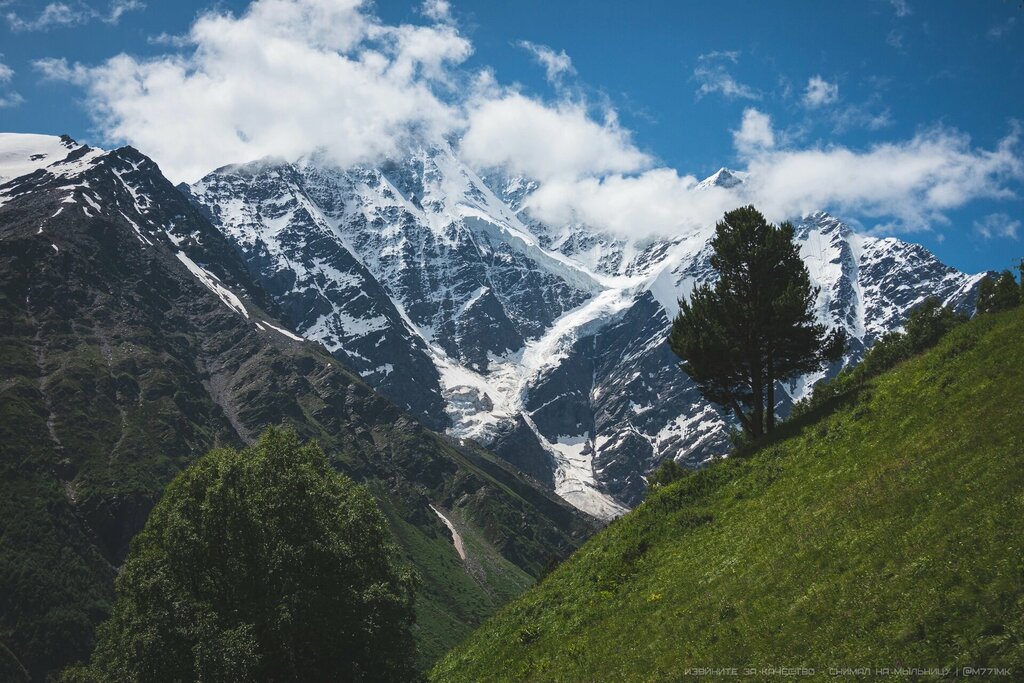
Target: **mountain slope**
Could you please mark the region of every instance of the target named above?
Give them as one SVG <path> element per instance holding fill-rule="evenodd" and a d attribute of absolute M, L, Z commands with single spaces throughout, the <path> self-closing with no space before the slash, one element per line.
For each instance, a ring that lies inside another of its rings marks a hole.
<path fill-rule="evenodd" d="M 291 163 L 275 159 L 218 169 L 191 187 L 193 199 L 240 250 L 249 267 L 304 336 L 319 341 L 372 385 L 437 429 L 480 442 L 584 511 L 610 519 L 641 500 L 649 472 L 668 457 L 693 468 L 727 452 L 732 418 L 701 397 L 665 343 L 678 298 L 714 276 L 707 244 L 714 226 L 667 238 L 630 238 L 606 234 L 583 224 L 548 226 L 530 216 L 529 198 L 540 186 L 529 178 L 474 173 L 448 143 L 411 150 L 376 167 L 337 168 L 315 155 Z M 971 308 L 980 277 L 956 272 L 917 245 L 858 234 L 834 217 L 820 211 L 797 220 L 798 237 L 814 283 L 822 287 L 818 315 L 826 324 L 845 327 L 852 344 L 844 360 L 826 371 L 778 387 L 781 415 L 818 379 L 856 361 L 879 334 L 899 327 L 913 305 L 931 295 L 959 308 Z M 703 192 L 741 192 L 745 175 L 723 169 L 699 185 Z"/>
<path fill-rule="evenodd" d="M 430 661 L 511 596 L 527 587 L 552 555 L 564 556 L 592 530 L 592 522 L 488 453 L 439 436 L 377 394 L 317 344 L 305 341 L 280 321 L 284 314 L 250 273 L 232 245 L 162 175 L 154 163 L 129 147 L 106 153 L 65 140 L 44 139 L 48 162 L 0 184 L 0 548 L 0 648 L 37 678 L 89 653 L 94 625 L 108 612 L 115 570 L 167 481 L 193 458 L 218 445 L 242 445 L 269 425 L 290 424 L 305 438 L 317 438 L 333 463 L 375 493 L 406 555 L 421 575 L 419 641 L 424 661 Z M 37 137 L 1 136 L 0 168 L 26 169 Z M 457 554 L 449 528 L 435 510 L 445 515 L 468 543 L 465 562 Z"/>
<path fill-rule="evenodd" d="M 449 655 L 433 671 L 433 680 L 674 680 L 699 667 L 808 667 L 822 675 L 831 667 L 1005 667 L 1019 672 L 1024 664 L 1024 506 L 1024 307 L 1008 313 L 983 317 L 954 330 L 936 348 L 871 381 L 825 416 L 784 427 L 791 434 L 747 458 L 719 462 L 655 493 L 630 514 L 610 525 L 538 586 L 508 606 Z"/>

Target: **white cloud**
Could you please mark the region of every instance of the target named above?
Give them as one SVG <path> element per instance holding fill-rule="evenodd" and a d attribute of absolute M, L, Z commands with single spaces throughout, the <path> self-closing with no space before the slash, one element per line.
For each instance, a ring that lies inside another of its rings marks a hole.
<path fill-rule="evenodd" d="M 451 20 L 451 8 L 449 0 L 424 0 L 421 9 L 422 14 L 428 18 L 436 22 L 445 22 Z"/>
<path fill-rule="evenodd" d="M 889 0 L 897 17 L 905 17 L 913 13 L 907 1 L 908 0 Z"/>
<path fill-rule="evenodd" d="M 71 65 L 63 58 L 45 58 L 33 62 L 33 68 L 46 80 L 65 81 L 86 87 L 89 83 L 89 69 L 79 64 Z"/>
<path fill-rule="evenodd" d="M 85 89 L 89 108 L 109 143 L 129 142 L 154 158 L 173 180 L 194 180 L 218 166 L 270 156 L 293 158 L 319 149 L 340 165 L 376 161 L 409 145 L 461 135 L 460 154 L 478 170 L 500 167 L 538 179 L 542 186 L 527 202 L 535 216 L 552 224 L 576 219 L 624 235 L 671 235 L 712 226 L 725 210 L 753 202 L 775 221 L 817 209 L 833 210 L 847 217 L 876 219 L 899 230 L 917 230 L 946 223 L 948 212 L 978 198 L 1005 198 L 1024 178 L 1019 129 L 1015 128 L 994 150 L 974 147 L 965 135 L 942 127 L 923 131 L 911 138 L 858 149 L 839 146 L 797 147 L 774 129 L 769 114 L 748 107 L 733 135 L 738 160 L 750 174 L 747 182 L 734 189 L 697 189 L 696 177 L 662 166 L 640 148 L 609 106 L 595 107 L 580 94 L 560 91 L 553 101 L 531 97 L 502 85 L 488 67 L 470 72 L 464 65 L 473 47 L 453 23 L 387 25 L 374 16 L 360 0 L 256 0 L 239 16 L 211 11 L 199 17 L 173 53 L 147 59 L 121 55 L 94 67 L 57 59 L 39 60 L 34 66 L 45 77 L 73 82 Z M 759 95 L 729 76 L 725 67 L 738 61 L 737 53 L 716 53 L 702 58 L 704 92 L 750 98 Z"/>
<path fill-rule="evenodd" d="M 545 45 L 537 44 L 525 40 L 517 43 L 518 46 L 524 48 L 532 54 L 538 63 L 544 67 L 547 80 L 552 83 L 559 83 L 564 75 L 576 73 L 571 60 L 564 50 L 557 52 Z"/>
<path fill-rule="evenodd" d="M 124 13 L 141 10 L 145 8 L 145 4 L 139 0 L 113 0 L 110 6 L 109 13 L 101 19 L 107 23 L 117 24 Z"/>
<path fill-rule="evenodd" d="M 893 124 L 891 110 L 887 107 L 882 106 L 878 97 L 872 97 L 868 101 L 858 104 L 851 104 L 833 111 L 831 116 L 835 132 L 840 133 L 855 128 L 863 128 L 874 132 Z"/>
<path fill-rule="evenodd" d="M 460 111 L 437 94 L 449 87 L 450 65 L 459 63 L 471 53 L 471 45 L 451 26 L 384 25 L 364 11 L 360 0 L 257 0 L 240 16 L 210 12 L 199 17 L 188 34 L 193 50 L 146 60 L 122 54 L 96 67 L 72 66 L 60 60 L 42 60 L 36 65 L 47 77 L 71 80 L 84 86 L 100 128 L 108 139 L 129 142 L 155 157 L 172 178 L 192 180 L 220 165 L 271 155 L 293 157 L 321 148 L 340 164 L 351 164 L 394 152 L 410 135 L 435 138 L 454 129 L 460 123 Z"/>
<path fill-rule="evenodd" d="M 22 96 L 16 92 L 6 90 L 6 86 L 10 83 L 16 72 L 4 62 L 0 61 L 0 109 L 14 107 L 21 104 L 25 101 Z M 0 59 L 4 56 L 0 54 Z"/>
<path fill-rule="evenodd" d="M 147 42 L 152 45 L 166 46 L 176 48 L 184 48 L 191 44 L 189 35 L 175 35 L 164 32 L 147 38 Z"/>
<path fill-rule="evenodd" d="M 897 50 L 902 50 L 904 46 L 903 42 L 904 38 L 904 34 L 894 29 L 887 34 L 886 43 L 891 47 Z"/>
<path fill-rule="evenodd" d="M 555 223 L 581 221 L 615 233 L 634 236 L 679 235 L 712 227 L 725 211 L 752 202 L 772 220 L 781 221 L 823 208 L 850 219 L 864 218 L 885 233 L 922 231 L 949 224 L 948 212 L 980 198 L 1002 199 L 1014 196 L 1009 184 L 1024 181 L 1020 134 L 1017 127 L 992 150 L 973 148 L 967 136 L 941 127 L 923 132 L 906 141 L 879 144 L 862 151 L 836 145 L 803 149 L 774 146 L 769 117 L 750 109 L 743 117 L 752 138 L 760 137 L 761 149 L 740 148 L 747 175 L 744 183 L 734 188 L 697 188 L 697 179 L 668 168 L 657 168 L 631 175 L 618 174 L 548 182 L 526 204 L 537 218 Z"/>
<path fill-rule="evenodd" d="M 23 19 L 13 12 L 7 15 L 7 19 L 12 31 L 27 31 L 44 30 L 57 26 L 67 26 L 86 22 L 86 14 L 79 8 L 73 8 L 64 2 L 56 2 L 46 5 L 39 15 L 34 19 L 27 20 Z"/>
<path fill-rule="evenodd" d="M 733 51 L 716 51 L 699 56 L 697 65 L 693 73 L 693 77 L 700 85 L 697 91 L 698 99 L 713 93 L 718 93 L 729 99 L 760 99 L 760 94 L 752 88 L 737 81 L 729 72 L 727 66 L 738 63 L 739 52 Z"/>
<path fill-rule="evenodd" d="M 1021 225 L 1021 221 L 1012 219 L 1005 213 L 994 213 L 986 216 L 979 221 L 974 221 L 973 227 L 976 234 L 985 239 L 991 239 L 997 237 L 1002 237 L 1017 240 Z"/>
<path fill-rule="evenodd" d="M 602 177 L 591 177 L 572 180 L 557 180 L 543 184 L 528 199 L 526 205 L 532 216 L 552 224 L 580 222 L 620 235 L 639 237 L 654 235 L 665 236 L 678 236 L 690 231 L 703 229 L 714 225 L 724 212 L 737 206 L 737 200 L 733 194 L 719 188 L 696 190 L 697 180 L 693 175 L 681 175 L 672 168 L 659 168 L 628 176 L 619 174 Z"/>
<path fill-rule="evenodd" d="M 11 30 L 16 32 L 29 31 L 43 31 L 55 28 L 66 27 L 84 24 L 97 20 L 110 24 L 117 24 L 125 13 L 143 9 L 146 5 L 139 0 L 112 0 L 104 13 L 78 0 L 68 2 L 49 2 L 35 18 L 25 19 L 12 11 L 5 15 Z"/>
<path fill-rule="evenodd" d="M 479 167 L 504 167 L 542 181 L 557 179 L 576 179 L 583 176 L 635 172 L 650 165 L 651 159 L 635 147 L 628 132 L 619 126 L 613 116 L 601 124 L 590 118 L 583 104 L 565 102 L 552 106 L 513 92 L 499 97 L 486 97 L 470 105 L 466 131 L 461 148 L 464 159 Z"/>
<path fill-rule="evenodd" d="M 937 128 L 922 132 L 907 141 L 879 144 L 864 151 L 857 151 L 841 146 L 800 149 L 768 150 L 751 156 L 746 167 L 751 176 L 743 192 L 768 214 L 779 219 L 822 208 L 874 218 L 891 218 L 892 228 L 908 231 L 924 230 L 948 222 L 945 213 L 978 198 L 1005 198 L 1013 195 L 1006 181 L 1024 179 L 1019 127 L 1015 128 L 994 150 L 973 149 L 967 136 L 949 129 Z"/>
<path fill-rule="evenodd" d="M 773 148 L 775 144 L 775 135 L 769 116 L 753 108 L 748 108 L 744 111 L 740 129 L 733 131 L 734 144 L 739 152 L 744 155 L 749 155 L 759 151 Z"/>
<path fill-rule="evenodd" d="M 838 84 L 829 82 L 825 80 L 819 75 L 815 75 L 809 79 L 805 92 L 802 99 L 804 105 L 810 108 L 816 108 L 833 103 L 838 100 L 838 93 L 839 89 Z"/>

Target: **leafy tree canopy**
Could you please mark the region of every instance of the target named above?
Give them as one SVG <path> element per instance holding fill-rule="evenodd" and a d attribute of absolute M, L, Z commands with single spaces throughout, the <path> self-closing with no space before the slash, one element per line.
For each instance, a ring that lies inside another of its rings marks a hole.
<path fill-rule="evenodd" d="M 162 500 L 153 510 L 143 531 L 136 537 L 116 585 L 117 597 L 111 618 L 99 628 L 98 642 L 89 665 L 65 672 L 68 681 L 399 681 L 415 679 L 413 637 L 413 577 L 397 562 L 385 521 L 368 492 L 333 470 L 317 444 L 302 444 L 293 432 L 270 429 L 254 445 L 243 450 L 216 449 L 197 461 L 170 483 Z"/>

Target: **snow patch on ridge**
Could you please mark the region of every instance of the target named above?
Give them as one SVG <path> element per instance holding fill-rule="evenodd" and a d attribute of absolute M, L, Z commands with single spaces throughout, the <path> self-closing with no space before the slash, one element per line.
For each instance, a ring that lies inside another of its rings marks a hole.
<path fill-rule="evenodd" d="M 461 560 L 465 561 L 467 557 L 463 540 L 461 536 L 451 521 L 432 504 L 429 507 L 449 530 L 452 535 L 452 541 L 455 549 Z"/>
<path fill-rule="evenodd" d="M 238 296 L 222 285 L 216 276 L 198 265 L 183 252 L 178 251 L 176 256 L 200 282 L 219 298 L 226 306 L 248 319 L 249 315 L 244 305 Z"/>
<path fill-rule="evenodd" d="M 613 519 L 625 513 L 628 509 L 617 502 L 609 495 L 599 490 L 594 474 L 593 463 L 594 444 L 587 436 L 559 436 L 552 442 L 543 435 L 528 414 L 524 412 L 522 416 L 525 422 L 537 438 L 538 442 L 556 461 L 556 469 L 554 479 L 556 493 L 573 506 L 593 516 L 606 521 Z"/>

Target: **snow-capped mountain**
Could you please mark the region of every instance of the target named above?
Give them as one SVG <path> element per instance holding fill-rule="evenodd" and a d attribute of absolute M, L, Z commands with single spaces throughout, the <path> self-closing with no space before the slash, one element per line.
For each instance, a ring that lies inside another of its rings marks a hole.
<path fill-rule="evenodd" d="M 296 331 L 323 344 L 373 385 L 430 424 L 483 443 L 581 509 L 604 518 L 613 517 L 642 498 L 646 474 L 667 457 L 693 467 L 726 452 L 731 419 L 699 394 L 665 343 L 678 298 L 713 276 L 708 245 L 714 226 L 669 238 L 626 239 L 577 224 L 548 226 L 530 217 L 528 200 L 539 184 L 527 178 L 476 172 L 464 165 L 449 144 L 421 148 L 377 167 L 337 168 L 316 155 L 292 163 L 277 159 L 216 170 L 190 188 L 193 198 L 240 249 L 252 270 L 290 316 Z M 846 330 L 852 343 L 845 359 L 828 372 L 856 360 L 880 333 L 899 327 L 912 306 L 929 295 L 968 309 L 981 276 L 968 276 L 946 266 L 919 245 L 861 235 L 828 213 L 816 212 L 795 220 L 802 254 L 820 291 L 819 318 Z M 825 373 L 796 380 L 783 388 L 778 409 L 783 413 Z M 699 184 L 703 189 L 732 188 L 744 183 L 744 174 L 723 169 Z"/>
<path fill-rule="evenodd" d="M 0 623 L 6 656 L 38 681 L 90 655 L 95 625 L 108 616 L 117 568 L 167 483 L 195 458 L 215 447 L 246 445 L 269 426 L 287 424 L 304 439 L 317 439 L 338 469 L 366 484 L 400 533 L 395 540 L 430 589 L 419 596 L 428 611 L 447 618 L 421 625 L 421 646 L 436 658 L 537 576 L 551 557 L 564 557 L 591 533 L 597 524 L 480 448 L 437 436 L 370 387 L 318 345 L 299 337 L 284 319 L 308 301 L 311 316 L 323 316 L 329 302 L 346 300 L 358 286 L 382 306 L 371 313 L 402 322 L 372 276 L 326 247 L 317 252 L 313 233 L 292 235 L 307 256 L 290 273 L 313 290 L 308 300 L 282 298 L 280 307 L 250 271 L 235 247 L 146 156 L 129 147 L 107 152 L 52 137 L 0 134 L 0 206 L 0 319 L 3 323 L 0 381 L 0 516 L 5 522 L 0 567 L 32 567 L 31 571 L 0 571 Z M 428 345 L 396 348 L 396 363 Z M 456 548 L 448 524 L 473 541 Z M 333 331 L 325 324 L 315 330 L 328 342 Z M 291 188 L 284 180 L 274 191 Z"/>

